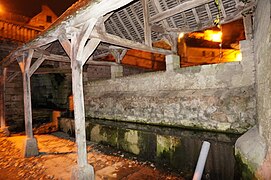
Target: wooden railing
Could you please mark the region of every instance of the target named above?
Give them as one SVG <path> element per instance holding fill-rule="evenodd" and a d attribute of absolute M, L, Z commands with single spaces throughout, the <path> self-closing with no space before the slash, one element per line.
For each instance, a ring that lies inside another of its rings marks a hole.
<path fill-rule="evenodd" d="M 25 26 L 12 23 L 1 20 L 0 21 L 0 38 L 8 39 L 21 42 L 26 42 L 35 37 L 40 33 L 40 30 L 35 29 L 30 27 L 27 27 Z"/>

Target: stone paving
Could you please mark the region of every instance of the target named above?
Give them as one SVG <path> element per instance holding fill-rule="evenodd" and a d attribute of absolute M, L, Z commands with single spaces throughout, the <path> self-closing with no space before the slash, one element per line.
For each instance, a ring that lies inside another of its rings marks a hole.
<path fill-rule="evenodd" d="M 51 135 L 38 135 L 34 137 L 37 137 L 40 154 L 39 156 L 30 158 L 23 158 L 22 155 L 23 140 L 26 136 L 18 135 L 13 135 L 7 138 L 2 136 L 0 139 L 0 180 L 4 180 L 37 179 L 43 180 L 52 179 L 70 179 L 71 171 L 72 167 L 76 164 L 75 144 L 72 138 L 68 138 L 62 133 L 55 133 Z M 160 180 L 167 180 L 171 179 L 175 180 L 179 179 L 182 180 L 183 178 L 172 173 L 159 170 L 152 163 L 140 162 L 135 158 L 129 158 L 124 154 L 119 151 L 114 152 L 108 147 L 90 143 L 88 143 L 88 162 L 94 167 L 96 180 L 113 180 L 117 179 L 126 180 L 153 180 L 151 179 Z M 111 155 L 107 152 L 111 150 Z"/>

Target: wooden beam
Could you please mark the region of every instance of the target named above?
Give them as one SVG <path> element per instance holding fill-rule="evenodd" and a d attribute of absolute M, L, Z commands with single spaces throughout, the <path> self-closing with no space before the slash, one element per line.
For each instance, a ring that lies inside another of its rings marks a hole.
<path fill-rule="evenodd" d="M 21 72 L 19 71 L 15 71 L 17 72 L 12 72 L 12 74 L 7 77 L 7 82 L 10 82 L 8 83 L 12 82 L 13 79 L 18 76 Z"/>
<path fill-rule="evenodd" d="M 172 54 L 172 52 L 168 50 L 156 48 L 153 48 L 143 44 L 125 39 L 119 37 L 111 34 L 105 33 L 98 33 L 97 30 L 94 29 L 94 30 L 91 35 L 90 38 L 96 38 L 101 39 L 102 42 L 104 42 L 115 45 L 128 48 L 140 50 L 150 52 L 161 54 Z"/>
<path fill-rule="evenodd" d="M 75 133 L 77 148 L 77 160 L 78 166 L 76 167 L 77 171 L 73 171 L 71 179 L 94 179 L 94 172 L 93 167 L 88 164 L 87 159 L 86 139 L 85 122 L 84 94 L 83 91 L 83 71 L 84 59 L 83 61 L 84 49 L 83 43 L 85 46 L 86 40 L 89 36 L 90 32 L 84 30 L 80 34 L 74 33 L 71 38 L 71 53 L 70 60 L 71 58 L 72 80 L 72 87 L 74 107 L 75 125 Z M 92 27 L 91 30 L 92 32 Z"/>
<path fill-rule="evenodd" d="M 89 37 L 93 29 L 96 24 L 96 23 L 98 20 L 97 18 L 93 18 L 89 20 L 88 23 L 85 24 L 82 28 L 81 32 L 77 35 L 76 35 L 72 38 L 76 38 L 77 40 L 75 41 L 79 43 L 77 44 L 76 45 L 76 46 L 78 50 L 77 50 L 78 52 L 76 53 L 78 57 L 77 57 L 78 59 L 82 57 L 84 53 L 85 48 L 84 48 Z"/>
<path fill-rule="evenodd" d="M 150 18 L 150 22 L 152 23 L 159 22 L 164 19 L 165 19 L 174 15 L 196 7 L 210 2 L 214 0 L 189 0 L 187 1 L 186 1 L 173 8 L 167 10 L 155 15 Z"/>
<path fill-rule="evenodd" d="M 118 64 L 121 64 L 122 59 L 123 59 L 127 52 L 127 49 L 117 47 L 117 48 L 113 46 L 111 46 L 110 47 L 109 46 L 110 52 L 115 59 Z"/>
<path fill-rule="evenodd" d="M 88 59 L 93 53 L 96 49 L 100 43 L 101 40 L 96 38 L 93 38 L 89 40 L 84 48 L 82 56 L 82 63 L 85 64 Z"/>
<path fill-rule="evenodd" d="M 156 12 L 156 13 L 160 13 L 164 11 L 163 10 L 159 2 L 160 1 L 155 0 L 151 0 L 152 5 L 154 9 Z M 163 19 L 165 20 L 162 20 L 162 26 L 165 28 L 169 28 L 170 27 L 167 21 L 168 20 Z M 155 25 L 152 25 L 152 29 L 153 27 Z"/>
<path fill-rule="evenodd" d="M 19 62 L 20 67 L 23 75 L 23 81 L 24 99 L 24 106 L 25 124 L 25 129 L 27 138 L 33 139 L 32 120 L 32 114 L 31 97 L 30 78 L 31 77 L 29 73 L 29 68 L 31 61 L 34 50 L 31 50 L 27 55 L 26 57 L 23 57 L 23 60 Z"/>
<path fill-rule="evenodd" d="M 245 36 L 247 40 L 251 40 L 253 36 L 253 32 L 252 21 L 252 15 L 248 14 L 249 15 L 243 16 L 244 29 L 245 31 Z"/>
<path fill-rule="evenodd" d="M 39 58 L 35 61 L 35 63 L 30 67 L 29 74 L 31 77 L 35 71 L 40 67 L 40 65 L 44 62 L 45 58 L 43 56 Z"/>
<path fill-rule="evenodd" d="M 69 57 L 70 57 L 71 53 L 71 44 L 69 40 L 66 35 L 67 34 L 62 33 L 64 34 L 61 34 L 58 38 L 59 41 L 64 50 Z"/>
<path fill-rule="evenodd" d="M 141 0 L 141 3 L 143 7 L 143 11 L 144 25 L 144 32 L 145 44 L 150 47 L 152 47 L 151 31 L 151 28 L 149 20 L 150 18 L 150 13 L 148 4 L 148 0 Z"/>

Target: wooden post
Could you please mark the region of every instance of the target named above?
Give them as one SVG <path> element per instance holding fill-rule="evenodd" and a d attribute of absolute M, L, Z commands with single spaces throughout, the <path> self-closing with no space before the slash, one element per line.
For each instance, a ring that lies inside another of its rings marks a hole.
<path fill-rule="evenodd" d="M 82 27 L 81 32 L 73 33 L 71 39 L 70 43 L 65 36 L 60 36 L 59 40 L 62 46 L 65 50 L 69 56 L 71 60 L 72 78 L 72 86 L 74 107 L 75 127 L 75 132 L 77 148 L 77 161 L 78 165 L 73 168 L 72 172 L 71 179 L 88 180 L 95 180 L 94 174 L 94 170 L 92 166 L 88 164 L 87 159 L 86 139 L 85 122 L 84 96 L 83 91 L 83 66 L 92 54 L 99 44 L 100 40 L 96 38 L 88 39 L 98 19 L 91 19 L 88 24 L 86 24 Z"/>
<path fill-rule="evenodd" d="M 30 78 L 31 77 L 30 72 L 30 67 L 33 54 L 34 50 L 29 50 L 28 52 L 23 55 L 23 59 L 22 60 L 18 60 L 21 70 L 23 78 L 23 82 L 24 102 L 24 111 L 25 125 L 26 139 L 24 145 L 24 151 L 23 153 L 24 157 L 29 157 L 39 155 L 37 142 L 36 137 L 35 139 L 33 135 L 32 122 L 32 114 L 31 97 Z M 27 54 L 26 56 L 24 55 Z"/>

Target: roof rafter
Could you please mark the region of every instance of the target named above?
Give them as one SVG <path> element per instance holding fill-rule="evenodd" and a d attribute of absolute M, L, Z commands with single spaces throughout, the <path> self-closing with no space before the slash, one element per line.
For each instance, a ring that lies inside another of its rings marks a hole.
<path fill-rule="evenodd" d="M 184 2 L 173 8 L 169 9 L 151 17 L 150 20 L 151 23 L 159 22 L 160 21 L 167 18 L 172 16 L 176 14 L 193 8 L 210 2 L 211 0 L 190 0 L 185 2 Z"/>

